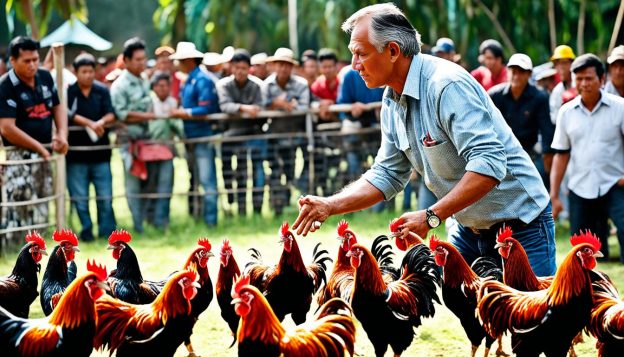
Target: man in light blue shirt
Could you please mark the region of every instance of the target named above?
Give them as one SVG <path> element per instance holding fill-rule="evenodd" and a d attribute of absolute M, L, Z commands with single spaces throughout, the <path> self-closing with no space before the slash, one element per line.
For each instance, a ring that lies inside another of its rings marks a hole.
<path fill-rule="evenodd" d="M 470 263 L 480 256 L 488 255 L 500 260 L 495 248 L 497 231 L 505 225 L 513 228 L 515 237 L 525 246 L 531 265 L 538 276 L 551 275 L 556 272 L 555 257 L 554 226 L 548 196 L 536 168 L 483 88 L 462 68 L 450 62 L 420 53 L 420 36 L 398 8 L 391 4 L 379 4 L 360 9 L 345 22 L 343 29 L 352 35 L 349 48 L 353 54 L 353 65 L 369 87 L 389 86 L 384 95 L 381 117 L 382 142 L 373 166 L 361 178 L 331 197 L 306 196 L 300 199 L 300 214 L 293 226 L 299 234 L 315 231 L 328 216 L 360 210 L 385 199 L 390 199 L 403 189 L 408 182 L 411 168 L 416 169 L 439 201 L 426 210 L 405 213 L 400 217 L 406 222 L 400 227 L 403 237 L 411 231 L 423 237 L 448 217 L 454 216 L 458 223 L 449 230 L 449 239 Z"/>

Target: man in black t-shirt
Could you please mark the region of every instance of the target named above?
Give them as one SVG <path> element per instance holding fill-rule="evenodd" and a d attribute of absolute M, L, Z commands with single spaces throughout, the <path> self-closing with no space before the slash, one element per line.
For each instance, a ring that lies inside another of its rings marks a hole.
<path fill-rule="evenodd" d="M 102 197 L 97 201 L 98 237 L 108 237 L 116 227 L 115 217 L 112 205 L 112 176 L 110 167 L 111 149 L 96 149 L 91 147 L 109 145 L 108 131 L 105 126 L 115 121 L 115 116 L 109 91 L 102 83 L 94 81 L 96 60 L 92 55 L 86 53 L 77 56 L 73 63 L 77 78 L 77 82 L 68 87 L 68 103 L 70 123 L 84 127 L 84 130 L 70 131 L 69 136 L 69 141 L 71 148 L 67 155 L 67 186 L 74 206 L 78 214 L 82 227 L 80 235 L 81 240 L 88 241 L 95 239 L 92 231 L 93 225 L 89 211 L 89 187 L 91 183 L 95 186 L 96 196 Z"/>
<path fill-rule="evenodd" d="M 67 133 L 67 116 L 64 108 L 60 104 L 51 74 L 39 68 L 39 43 L 27 37 L 19 36 L 12 40 L 9 46 L 10 60 L 13 69 L 0 78 L 0 134 L 4 145 L 17 147 L 6 152 L 9 161 L 42 158 L 46 160 L 50 159 L 50 151 L 43 146 L 51 143 L 52 150 L 63 155 L 68 151 Z M 24 201 L 51 196 L 52 190 L 52 179 L 48 163 L 32 163 L 21 165 L 9 165 L 2 168 L 1 180 L 2 194 L 6 202 Z M 6 227 L 11 228 L 28 226 L 32 229 L 46 227 L 48 216 L 47 203 L 40 204 L 3 208 L 0 232 Z M 52 134 L 52 120 L 56 123 L 56 134 Z"/>

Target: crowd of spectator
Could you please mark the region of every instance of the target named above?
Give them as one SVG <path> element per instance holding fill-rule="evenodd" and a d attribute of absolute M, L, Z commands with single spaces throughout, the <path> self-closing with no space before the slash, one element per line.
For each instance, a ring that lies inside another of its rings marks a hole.
<path fill-rule="evenodd" d="M 229 47 L 220 52 L 200 53 L 192 42 L 180 42 L 174 47 L 162 46 L 150 53 L 140 38 L 130 38 L 117 58 L 98 58 L 85 52 L 73 59 L 67 79 L 67 111 L 60 105 L 51 74 L 40 65 L 38 42 L 26 37 L 16 37 L 9 45 L 10 70 L 0 78 L 0 131 L 4 145 L 17 147 L 7 152 L 8 160 L 49 159 L 52 151 L 67 155 L 67 187 L 82 227 L 80 239 L 91 240 L 95 237 L 89 209 L 89 188 L 93 184 L 97 198 L 97 236 L 106 236 L 117 227 L 112 204 L 113 191 L 109 134 L 114 130 L 124 169 L 125 192 L 135 231 L 143 232 L 145 222 L 163 230 L 169 225 L 170 199 L 174 178 L 173 158 L 183 155 L 172 142 L 175 138 L 188 140 L 184 148 L 190 178 L 189 212 L 197 214 L 209 227 L 217 224 L 220 204 L 227 214 L 247 215 L 248 210 L 259 214 L 265 205 L 279 215 L 291 202 L 292 187 L 307 193 L 310 169 L 308 160 L 296 171 L 297 154 L 307 155 L 307 139 L 298 135 L 275 135 L 268 139 L 260 134 L 305 133 L 305 113 L 312 105 L 319 108 L 313 127 L 318 136 L 313 175 L 319 190 L 331 191 L 359 177 L 375 156 L 381 140 L 377 132 L 362 134 L 359 130 L 379 127 L 379 107 L 369 104 L 382 101 L 384 88 L 368 88 L 358 73 L 339 59 L 332 49 L 305 50 L 299 58 L 290 48 L 278 48 L 272 56 Z M 605 242 L 614 224 L 620 243 L 624 245 L 624 108 L 624 46 L 615 47 L 607 59 L 608 70 L 596 55 L 576 56 L 572 48 L 564 44 L 555 48 L 549 62 L 535 67 L 530 56 L 516 52 L 506 61 L 502 44 L 490 38 L 479 45 L 479 67 L 469 72 L 486 90 L 542 176 L 544 185 L 550 192 L 554 215 L 568 215 L 572 231 L 590 227 Z M 2 173 L 2 197 L 9 202 L 49 196 L 51 191 L 50 166 L 46 163 L 7 166 Z M 36 225 L 47 220 L 47 204 L 4 208 L 0 228 Z M 418 207 L 430 207 L 436 200 L 423 179 L 414 173 L 406 188 L 402 210 L 410 210 L 412 191 L 417 193 Z M 428 53 L 466 67 L 450 38 L 440 38 Z M 231 119 L 219 121 L 197 120 L 212 113 L 230 113 Z M 328 110 L 332 104 L 349 104 L 350 110 L 339 114 Z M 263 110 L 280 111 L 294 115 L 270 117 L 258 116 Z M 228 194 L 219 196 L 217 182 L 221 179 Z M 201 139 L 222 135 L 222 143 Z M 330 138 L 322 135 L 327 130 L 341 133 Z M 0 63 L 0 72 L 7 71 L 4 61 Z M 85 130 L 67 130 L 68 124 Z M 221 170 L 217 171 L 217 157 L 222 161 Z"/>

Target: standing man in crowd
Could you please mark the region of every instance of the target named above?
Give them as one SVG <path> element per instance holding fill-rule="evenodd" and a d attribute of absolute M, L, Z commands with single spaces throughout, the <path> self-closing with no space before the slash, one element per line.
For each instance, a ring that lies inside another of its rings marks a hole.
<path fill-rule="evenodd" d="M 461 55 L 457 54 L 455 50 L 454 41 L 449 38 L 444 37 L 438 39 L 435 46 L 431 50 L 432 54 L 438 57 L 445 59 L 454 63 L 458 64 L 461 59 Z"/>
<path fill-rule="evenodd" d="M 249 53 L 245 50 L 237 50 L 232 57 L 231 64 L 233 74 L 220 80 L 217 84 L 220 108 L 224 113 L 233 114 L 247 114 L 248 118 L 228 120 L 228 129 L 223 133 L 225 137 L 231 136 L 258 135 L 262 134 L 261 121 L 254 119 L 261 110 L 262 100 L 262 81 L 256 77 L 248 74 L 251 66 Z M 232 182 L 236 181 L 238 190 L 246 189 L 248 177 L 248 152 L 250 157 L 254 190 L 252 194 L 253 209 L 255 213 L 260 213 L 263 202 L 265 179 L 263 164 L 266 155 L 267 147 L 266 140 L 260 139 L 251 139 L 251 140 L 232 142 L 222 142 L 223 172 L 225 187 L 233 190 Z M 232 195 L 237 197 L 239 215 L 246 216 L 246 190 Z M 232 160 L 226 160 L 234 155 L 237 159 L 236 171 L 232 165 Z M 228 195 L 229 203 L 233 203 L 233 199 Z"/>
<path fill-rule="evenodd" d="M 317 53 L 313 49 L 308 49 L 302 53 L 301 60 L 301 67 L 299 70 L 299 75 L 307 80 L 309 86 L 311 86 L 318 77 L 319 73 L 319 66 Z"/>
<path fill-rule="evenodd" d="M 621 249 L 624 248 L 624 99 L 601 90 L 604 80 L 604 68 L 600 59 L 592 54 L 584 54 L 575 59 L 570 68 L 575 75 L 576 87 L 580 95 L 562 106 L 558 114 L 555 133 L 552 147 L 563 152 L 555 154 L 551 176 L 551 188 L 550 195 L 553 207 L 553 213 L 556 218 L 563 206 L 559 196 L 559 188 L 569 163 L 569 193 L 570 231 L 573 235 L 583 230 L 588 229 L 597 234 L 602 243 L 602 251 L 606 260 L 609 256 L 609 248 L 607 240 L 609 233 L 608 218 L 612 220 L 617 229 L 617 236 Z M 624 254 L 620 253 L 620 261 L 624 264 Z"/>
<path fill-rule="evenodd" d="M 184 119 L 184 131 L 187 139 L 192 139 L 212 136 L 214 133 L 211 122 L 199 120 L 191 120 L 195 117 L 219 112 L 218 97 L 215 84 L 200 68 L 204 54 L 197 50 L 194 44 L 189 42 L 181 42 L 177 44 L 176 51 L 170 58 L 179 61 L 179 69 L 188 75 L 181 92 L 181 108 L 172 111 L 171 116 Z M 204 200 L 203 211 L 204 221 L 210 228 L 217 225 L 218 204 L 217 181 L 215 159 L 215 145 L 211 142 L 198 142 L 187 146 L 187 159 L 190 171 L 195 178 L 195 185 L 190 187 L 192 191 L 198 191 L 197 180 L 204 190 Z"/>
<path fill-rule="evenodd" d="M 255 76 L 261 80 L 265 80 L 270 74 L 267 68 L 266 60 L 268 56 L 263 51 L 262 53 L 258 53 L 252 56 L 251 57 L 251 63 L 250 74 Z"/>
<path fill-rule="evenodd" d="M 170 93 L 173 98 L 177 101 L 179 101 L 180 93 L 181 82 L 176 73 L 175 65 L 169 57 L 175 52 L 174 49 L 169 46 L 161 46 L 156 49 L 154 53 L 156 57 L 156 63 L 154 69 L 154 74 L 163 73 L 169 75 L 170 79 Z"/>
<path fill-rule="evenodd" d="M 60 103 L 52 77 L 49 72 L 39 69 L 39 42 L 28 37 L 18 36 L 9 43 L 9 51 L 12 70 L 0 77 L 0 133 L 4 146 L 15 146 L 16 149 L 7 151 L 7 160 L 21 160 L 40 159 L 49 160 L 51 154 L 45 146 L 51 143 L 51 149 L 64 156 L 68 150 L 67 134 L 68 135 L 67 113 Z M 51 169 L 48 162 L 7 166 L 0 178 L 0 185 L 7 202 L 25 201 L 52 196 L 53 189 Z M 4 212 L 6 216 L 1 218 L 0 227 L 20 227 L 48 223 L 48 202 L 41 204 L 8 208 Z M 53 135 L 53 121 L 56 129 Z"/>
<path fill-rule="evenodd" d="M 515 237 L 527 248 L 530 263 L 538 276 L 553 275 L 556 269 L 555 257 L 554 225 L 547 193 L 533 164 L 484 90 L 465 70 L 453 63 L 420 53 L 420 36 L 402 12 L 394 4 L 376 4 L 361 9 L 344 22 L 343 29 L 351 35 L 349 48 L 353 55 L 352 64 L 369 87 L 389 86 L 384 95 L 381 119 L 382 142 L 374 164 L 361 178 L 331 197 L 306 196 L 299 199 L 300 213 L 292 228 L 300 235 L 315 231 L 329 216 L 361 210 L 385 199 L 390 199 L 404 188 L 409 179 L 412 167 L 424 176 L 428 186 L 440 200 L 426 210 L 404 213 L 401 217 L 405 222 L 399 227 L 402 235 L 413 232 L 423 237 L 447 218 L 453 215 L 458 223 L 449 230 L 449 238 L 470 264 L 478 257 L 484 255 L 500 258 L 495 248 L 495 236 L 503 225 L 513 228 Z"/>
<path fill-rule="evenodd" d="M 143 181 L 147 176 L 147 169 L 142 161 L 138 160 L 134 147 L 137 141 L 149 139 L 149 130 L 148 121 L 155 119 L 156 117 L 152 110 L 152 100 L 150 94 L 149 82 L 142 77 L 146 64 L 146 55 L 145 44 L 138 36 L 124 42 L 123 57 L 125 68 L 113 83 L 111 89 L 112 104 L 118 119 L 126 124 L 127 130 L 118 134 L 118 142 L 123 145 L 120 150 L 125 172 L 125 187 L 129 209 L 132 216 L 134 229 L 138 234 L 143 232 L 143 220 L 144 200 L 135 196 L 143 193 Z"/>
<path fill-rule="evenodd" d="M 518 53 L 511 56 L 507 65 L 510 75 L 510 82 L 500 84 L 491 88 L 488 92 L 494 103 L 501 113 L 517 139 L 539 169 L 542 169 L 540 173 L 545 186 L 549 187 L 549 174 L 552 162 L 553 151 L 550 147 L 554 132 L 554 126 L 550 119 L 547 94 L 529 83 L 533 68 L 531 59 L 526 54 Z M 535 151 L 535 145 L 541 135 L 541 152 Z"/>
<path fill-rule="evenodd" d="M 328 110 L 329 106 L 336 103 L 338 92 L 340 82 L 338 78 L 338 72 L 337 65 L 338 59 L 334 51 L 330 49 L 321 49 L 319 52 L 319 66 L 321 75 L 313 82 L 310 88 L 314 97 L 320 100 L 320 111 L 319 116 L 321 119 L 328 120 L 332 118 L 332 114 Z"/>
<path fill-rule="evenodd" d="M 551 123 L 556 123 L 558 112 L 563 103 L 564 92 L 574 90 L 574 85 L 570 68 L 572 62 L 576 57 L 571 47 L 565 45 L 561 45 L 556 47 L 551 58 L 555 68 L 560 77 L 560 81 L 552 91 L 549 100 Z"/>
<path fill-rule="evenodd" d="M 469 73 L 483 86 L 486 91 L 498 84 L 506 82 L 509 80 L 507 70 L 505 66 L 503 48 L 499 42 L 493 39 L 489 39 L 482 42 L 479 48 L 479 62 L 483 64 Z"/>
<path fill-rule="evenodd" d="M 85 242 L 94 240 L 93 225 L 89 210 L 89 187 L 93 183 L 97 197 L 101 197 L 96 201 L 98 224 L 98 237 L 108 237 L 116 228 L 116 222 L 112 204 L 112 175 L 110 166 L 111 152 L 110 148 L 104 149 L 70 150 L 67 155 L 67 188 L 81 223 L 80 239 Z M 69 132 L 69 145 L 86 147 L 93 146 L 106 146 L 110 145 L 107 126 L 115 121 L 115 116 L 108 88 L 99 82 L 95 81 L 95 58 L 90 54 L 85 53 L 76 57 L 73 64 L 77 79 L 76 83 L 70 86 L 67 91 L 70 123 L 84 127 L 85 130 Z"/>
<path fill-rule="evenodd" d="M 605 86 L 605 92 L 616 95 L 624 98 L 624 45 L 621 45 L 614 48 L 611 53 L 607 59 L 608 66 L 609 72 L 609 78 Z"/>

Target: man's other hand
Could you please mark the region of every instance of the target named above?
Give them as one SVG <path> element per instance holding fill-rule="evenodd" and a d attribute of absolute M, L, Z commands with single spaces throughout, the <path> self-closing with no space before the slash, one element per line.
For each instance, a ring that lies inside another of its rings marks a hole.
<path fill-rule="evenodd" d="M 303 196 L 299 199 L 299 214 L 291 229 L 298 231 L 297 234 L 306 236 L 310 232 L 314 232 L 320 228 L 322 223 L 331 215 L 331 206 L 328 198 L 316 196 L 309 195 Z"/>

